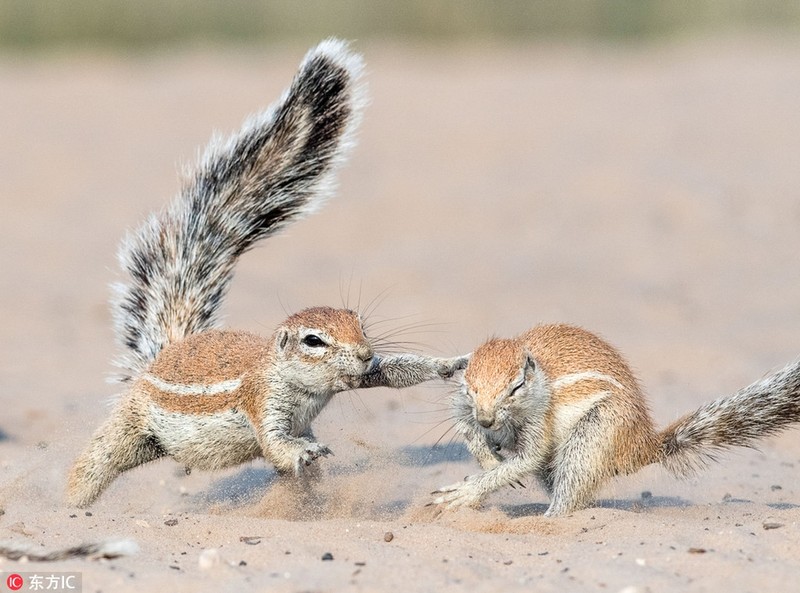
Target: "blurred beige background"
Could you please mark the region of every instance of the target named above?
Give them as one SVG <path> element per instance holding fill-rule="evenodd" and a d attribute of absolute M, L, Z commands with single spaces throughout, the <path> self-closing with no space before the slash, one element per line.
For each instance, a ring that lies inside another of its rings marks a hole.
<path fill-rule="evenodd" d="M 341 394 L 319 418 L 315 431 L 338 455 L 327 462 L 326 501 L 303 521 L 285 510 L 251 503 L 277 489 L 271 469 L 262 462 L 227 472 L 181 476 L 170 460 L 142 467 L 117 481 L 88 517 L 63 506 L 61 488 L 70 461 L 108 412 L 104 403 L 118 388 L 104 383 L 115 348 L 105 299 L 116 272 L 114 253 L 121 236 L 178 191 L 180 175 L 214 131 L 225 133 L 279 96 L 308 46 L 330 33 L 352 39 L 367 61 L 371 102 L 338 195 L 323 210 L 243 258 L 225 310 L 230 325 L 267 333 L 290 311 L 317 304 L 378 305 L 372 319 L 407 333 L 397 338 L 429 353 L 465 353 L 490 335 L 513 335 L 540 321 L 567 321 L 595 330 L 624 351 L 648 390 L 654 415 L 661 425 L 706 400 L 739 388 L 800 354 L 800 232 L 800 109 L 800 44 L 795 3 L 699 2 L 687 13 L 671 2 L 500 3 L 491 12 L 481 3 L 409 3 L 405 13 L 381 3 L 308 4 L 235 2 L 229 12 L 214 3 L 71 3 L 71 10 L 50 3 L 1 0 L 0 10 L 0 254 L 0 536 L 50 547 L 110 536 L 133 536 L 143 549 L 139 556 L 106 564 L 71 562 L 55 566 L 84 572 L 85 591 L 157 588 L 179 576 L 177 590 L 314 590 L 471 587 L 483 588 L 713 590 L 736 571 L 729 591 L 792 590 L 800 544 L 799 444 L 796 430 L 766 442 L 760 451 L 735 452 L 698 479 L 680 483 L 655 468 L 615 481 L 603 494 L 603 505 L 556 523 L 538 519 L 547 497 L 535 487 L 494 497 L 485 509 L 429 523 L 417 513 L 429 490 L 476 470 L 460 444 L 447 433 L 447 386 Z M 197 554 L 204 546 L 222 549 L 227 563 L 210 575 L 198 571 Z M 264 533 L 263 546 L 245 546 L 237 538 Z M 163 528 L 165 517 L 180 517 L 180 528 Z M 390 548 L 381 538 L 387 529 L 399 536 Z M 332 551 L 338 562 L 319 563 L 323 551 Z M 710 553 L 687 554 L 698 545 Z"/>

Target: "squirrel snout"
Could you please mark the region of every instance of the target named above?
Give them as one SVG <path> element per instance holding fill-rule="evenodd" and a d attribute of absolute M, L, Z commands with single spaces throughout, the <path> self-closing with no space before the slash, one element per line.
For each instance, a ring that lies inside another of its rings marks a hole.
<path fill-rule="evenodd" d="M 370 363 L 373 359 L 374 354 L 371 348 L 367 346 L 356 348 L 356 357 L 363 362 Z"/>
<path fill-rule="evenodd" d="M 481 410 L 476 410 L 476 419 L 479 424 L 484 428 L 490 428 L 494 423 L 495 419 L 493 413 Z"/>

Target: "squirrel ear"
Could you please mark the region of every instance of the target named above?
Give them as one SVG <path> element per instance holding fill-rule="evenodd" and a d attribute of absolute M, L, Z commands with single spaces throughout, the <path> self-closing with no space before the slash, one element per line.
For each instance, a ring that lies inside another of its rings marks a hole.
<path fill-rule="evenodd" d="M 537 366 L 536 361 L 530 353 L 526 353 L 524 368 L 526 373 L 532 373 L 536 370 Z"/>

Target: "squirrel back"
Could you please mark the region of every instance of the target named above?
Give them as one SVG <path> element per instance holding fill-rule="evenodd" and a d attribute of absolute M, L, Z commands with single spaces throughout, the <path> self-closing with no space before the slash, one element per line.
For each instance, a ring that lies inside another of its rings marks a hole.
<path fill-rule="evenodd" d="M 123 241 L 117 258 L 128 279 L 115 285 L 112 306 L 116 338 L 125 352 L 116 362 L 126 373 L 119 380 L 126 381 L 141 373 L 165 346 L 193 334 L 218 327 L 218 311 L 227 292 L 238 257 L 260 240 L 276 233 L 296 219 L 314 211 L 334 190 L 335 174 L 345 160 L 359 122 L 366 95 L 359 82 L 362 69 L 361 57 L 349 51 L 345 43 L 330 38 L 308 52 L 288 89 L 274 105 L 247 121 L 239 132 L 227 139 L 213 139 L 179 196 L 162 212 L 153 216 Z"/>

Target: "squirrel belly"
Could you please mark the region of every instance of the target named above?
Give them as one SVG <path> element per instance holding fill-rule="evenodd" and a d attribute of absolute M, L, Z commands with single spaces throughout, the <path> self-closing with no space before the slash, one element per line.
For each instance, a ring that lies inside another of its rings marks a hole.
<path fill-rule="evenodd" d="M 451 506 L 477 505 L 488 493 L 534 475 L 552 498 L 546 516 L 562 515 L 591 505 L 599 489 L 613 476 L 632 473 L 651 463 L 659 463 L 678 476 L 690 474 L 714 459 L 720 450 L 735 446 L 751 446 L 757 441 L 800 422 L 800 363 L 791 364 L 780 371 L 737 392 L 704 405 L 659 432 L 655 427 L 639 384 L 622 356 L 609 344 L 587 331 L 570 325 L 542 325 L 512 339 L 492 339 L 477 348 L 470 359 L 461 386 L 453 398 L 457 429 L 484 471 L 459 483 L 440 488 L 433 503 Z"/>

